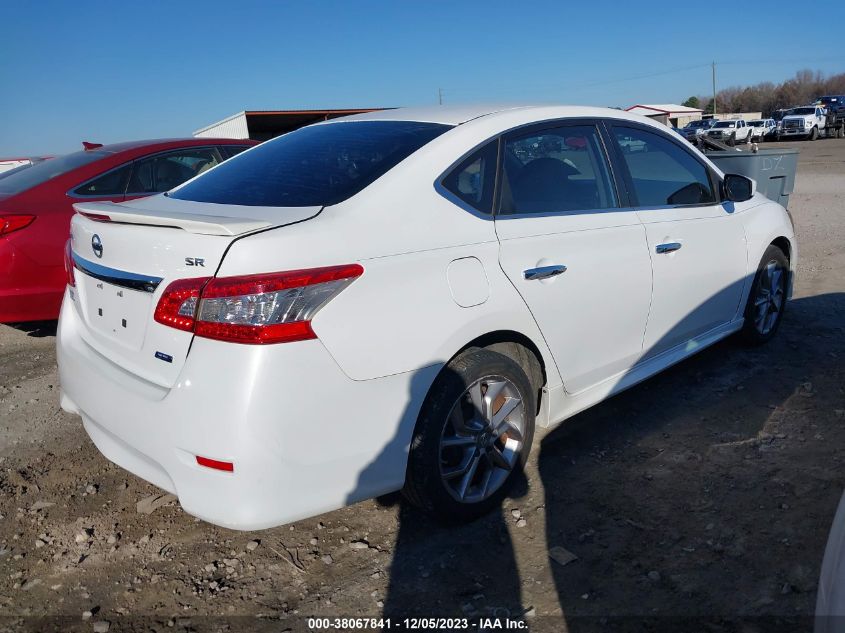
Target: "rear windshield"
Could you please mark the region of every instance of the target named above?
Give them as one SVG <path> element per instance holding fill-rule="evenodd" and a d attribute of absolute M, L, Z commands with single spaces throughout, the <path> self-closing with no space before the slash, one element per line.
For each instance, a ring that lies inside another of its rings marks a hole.
<path fill-rule="evenodd" d="M 415 151 L 450 128 L 442 124 L 400 121 L 350 121 L 311 126 L 287 134 L 262 144 L 221 164 L 213 170 L 168 194 L 177 199 L 210 203 L 255 206 L 279 206 L 288 207 L 333 205 L 355 195 Z"/>
<path fill-rule="evenodd" d="M 96 151 L 80 151 L 77 152 L 42 161 L 8 175 L 0 180 L 0 194 L 15 195 L 79 167 L 93 162 L 110 155 L 106 152 Z"/>

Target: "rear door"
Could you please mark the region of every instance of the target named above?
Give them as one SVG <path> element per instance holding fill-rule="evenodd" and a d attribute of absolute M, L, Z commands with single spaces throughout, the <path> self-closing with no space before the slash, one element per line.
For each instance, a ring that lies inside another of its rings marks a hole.
<path fill-rule="evenodd" d="M 499 204 L 495 222 L 500 245 L 500 265 L 530 308 L 557 363 L 568 392 L 576 393 L 626 370 L 639 360 L 651 295 L 651 267 L 642 223 L 615 185 L 598 121 L 569 120 L 516 131 L 506 136 L 502 142 Z"/>
<path fill-rule="evenodd" d="M 653 298 L 644 341 L 644 358 L 650 357 L 733 320 L 738 310 L 746 268 L 746 245 L 744 229 L 739 214 L 748 203 L 722 203 L 719 198 L 717 176 L 705 163 L 669 135 L 648 127 L 630 123 L 614 123 L 611 127 L 615 147 L 632 200 L 645 227 L 649 253 L 653 263 L 654 285 Z M 642 144 L 645 151 L 629 152 L 626 148 L 632 136 Z"/>

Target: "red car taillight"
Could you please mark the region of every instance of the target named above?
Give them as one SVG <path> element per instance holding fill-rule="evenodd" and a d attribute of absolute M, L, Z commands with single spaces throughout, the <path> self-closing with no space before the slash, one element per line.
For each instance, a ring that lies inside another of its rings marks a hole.
<path fill-rule="evenodd" d="M 72 254 L 71 239 L 67 239 L 64 252 L 64 267 L 66 274 L 66 280 L 68 285 L 75 288 L 75 278 Z"/>
<path fill-rule="evenodd" d="M 34 221 L 36 216 L 24 214 L 16 214 L 12 215 L 0 215 L 0 236 L 4 236 L 15 231 L 22 229 L 30 225 Z"/>
<path fill-rule="evenodd" d="M 311 320 L 322 307 L 363 273 L 363 268 L 357 264 L 234 277 L 187 279 L 172 282 L 165 290 L 156 307 L 154 318 L 159 323 L 187 331 L 193 331 L 197 336 L 232 342 L 251 344 L 281 343 L 317 338 L 311 327 Z"/>

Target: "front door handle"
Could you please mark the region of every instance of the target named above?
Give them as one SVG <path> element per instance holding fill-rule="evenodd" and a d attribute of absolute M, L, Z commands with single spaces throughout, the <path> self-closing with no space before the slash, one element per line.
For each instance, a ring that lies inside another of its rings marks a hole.
<path fill-rule="evenodd" d="M 682 244 L 678 242 L 672 242 L 668 243 L 660 244 L 656 246 L 656 254 L 664 254 L 673 252 L 679 250 L 682 246 Z"/>
<path fill-rule="evenodd" d="M 539 280 L 554 277 L 563 273 L 567 270 L 567 267 L 563 265 L 552 265 L 550 266 L 545 266 L 524 270 L 524 276 L 525 280 Z"/>

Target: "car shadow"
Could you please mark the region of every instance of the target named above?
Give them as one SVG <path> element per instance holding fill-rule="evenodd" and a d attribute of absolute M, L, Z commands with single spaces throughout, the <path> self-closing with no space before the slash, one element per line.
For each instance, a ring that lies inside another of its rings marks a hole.
<path fill-rule="evenodd" d="M 538 559 L 536 544 L 518 542 L 509 501 L 503 509 L 468 525 L 444 527 L 403 502 L 400 506 L 398 531 L 383 612 L 384 617 L 524 617 L 533 630 L 600 631 L 657 631 L 810 630 L 815 587 L 827 533 L 845 478 L 826 463 L 813 464 L 818 445 L 807 440 L 835 430 L 806 408 L 816 394 L 839 394 L 845 336 L 841 316 L 845 311 L 845 293 L 793 299 L 776 337 L 763 347 L 747 348 L 731 337 L 644 382 L 573 417 L 535 444 L 529 471 L 536 470 L 514 495 L 544 499 L 536 508 L 527 508 L 528 523 L 543 521 L 546 542 Z M 578 557 L 564 566 L 548 558 L 547 549 L 558 546 Z M 542 577 L 553 580 L 555 600 L 534 599 L 549 594 Z M 395 503 L 397 494 L 381 500 Z"/>
<path fill-rule="evenodd" d="M 35 321 L 11 323 L 7 323 L 8 326 L 26 333 L 30 337 L 36 338 L 55 337 L 57 330 L 58 320 L 44 320 L 42 321 Z"/>

